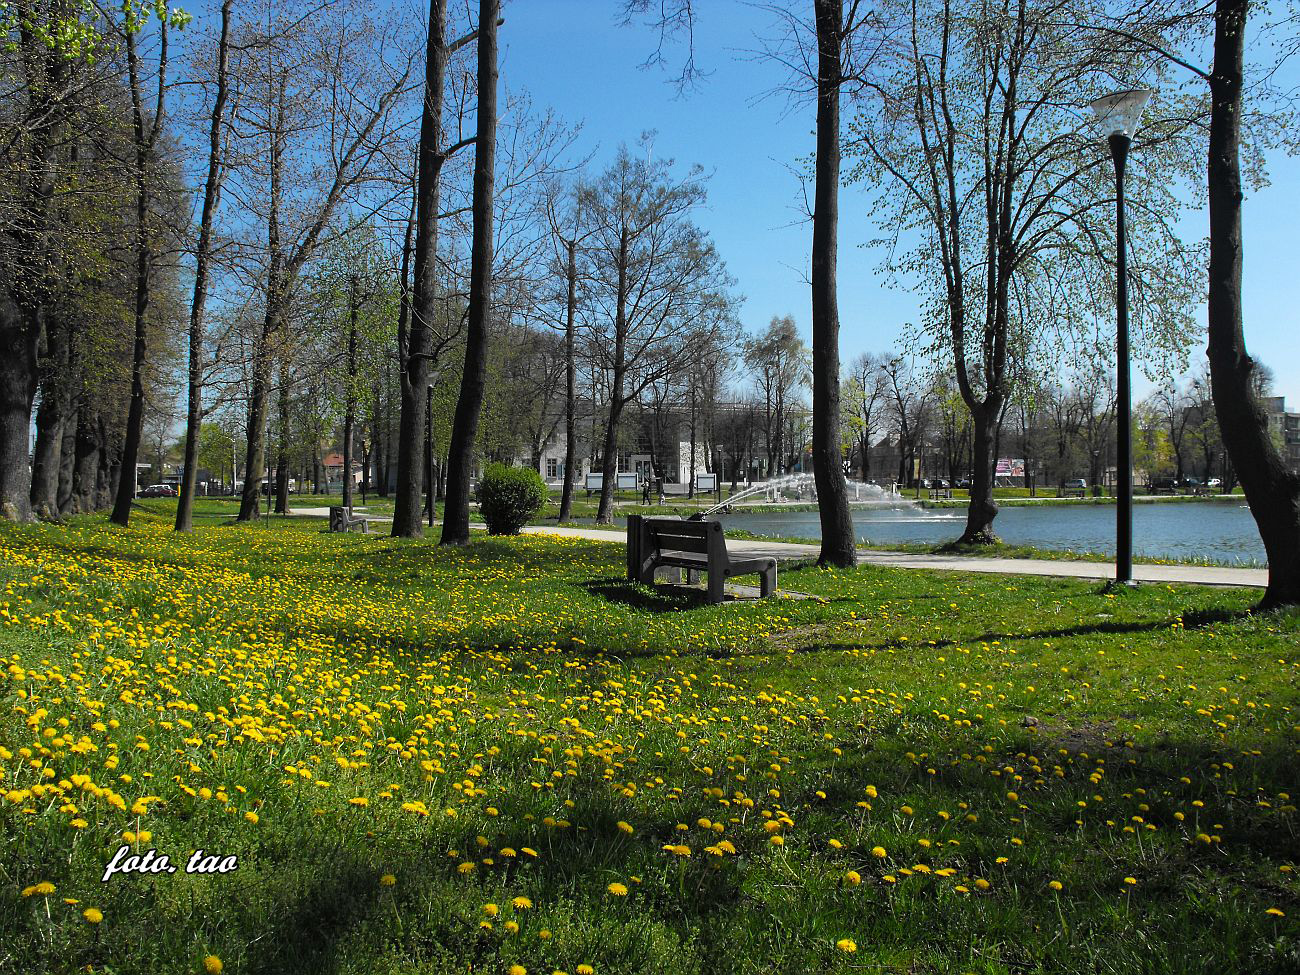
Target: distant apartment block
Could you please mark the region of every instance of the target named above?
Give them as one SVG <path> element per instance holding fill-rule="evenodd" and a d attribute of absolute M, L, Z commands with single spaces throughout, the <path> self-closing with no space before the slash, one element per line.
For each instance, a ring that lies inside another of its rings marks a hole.
<path fill-rule="evenodd" d="M 1280 396 L 1263 398 L 1262 403 L 1267 414 L 1270 433 L 1282 451 L 1288 467 L 1292 472 L 1300 473 L 1300 412 L 1289 412 L 1286 407 L 1285 398 Z"/>

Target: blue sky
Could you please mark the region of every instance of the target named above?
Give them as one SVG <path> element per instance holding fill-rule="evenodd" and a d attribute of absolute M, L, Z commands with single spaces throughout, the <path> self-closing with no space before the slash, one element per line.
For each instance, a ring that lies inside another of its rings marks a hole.
<path fill-rule="evenodd" d="M 679 98 L 664 71 L 638 67 L 655 48 L 657 36 L 646 27 L 620 27 L 613 0 L 516 0 L 506 5 L 502 33 L 502 79 L 507 86 L 527 88 L 539 104 L 552 106 L 566 121 L 583 121 L 582 151 L 596 150 L 593 169 L 607 161 L 621 142 L 634 143 L 643 130 L 655 130 L 654 152 L 685 167 L 698 162 L 710 173 L 708 209 L 698 221 L 711 232 L 743 296 L 742 319 L 747 328 L 761 327 L 774 315 L 792 314 L 807 337 L 811 301 L 806 276 L 810 228 L 802 219 L 802 188 L 793 167 L 814 148 L 812 103 L 762 94 L 786 82 L 784 68 L 753 56 L 758 36 L 772 34 L 771 14 L 735 0 L 700 2 L 696 39 L 697 62 L 711 73 L 698 89 Z M 1273 185 L 1247 197 L 1244 215 L 1246 329 L 1250 352 L 1274 370 L 1277 390 L 1300 410 L 1300 342 L 1296 342 L 1296 290 L 1300 163 L 1279 153 L 1268 161 Z M 846 360 L 862 350 L 892 350 L 903 324 L 916 315 L 916 304 L 908 294 L 884 288 L 876 272 L 881 256 L 861 246 L 872 234 L 861 195 L 849 188 L 842 195 L 839 280 L 843 355 Z M 668 50 L 669 66 L 677 65 L 682 50 Z M 1191 226 L 1204 229 L 1207 219 L 1193 216 Z M 1135 375 L 1138 394 L 1149 387 Z"/>

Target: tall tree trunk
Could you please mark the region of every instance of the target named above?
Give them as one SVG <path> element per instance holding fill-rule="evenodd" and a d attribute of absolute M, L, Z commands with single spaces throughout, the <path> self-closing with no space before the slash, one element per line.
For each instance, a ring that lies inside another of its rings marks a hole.
<path fill-rule="evenodd" d="M 195 280 L 190 314 L 187 412 L 182 478 L 174 529 L 183 532 L 192 530 L 192 513 L 196 482 L 200 428 L 202 420 L 204 318 L 206 305 L 213 219 L 220 199 L 222 176 L 220 143 L 224 112 L 228 94 L 229 31 L 233 0 L 223 0 L 221 11 L 221 28 L 218 45 L 217 85 L 210 122 L 208 168 L 205 184 L 196 255 Z"/>
<path fill-rule="evenodd" d="M 602 463 L 602 484 L 596 524 L 607 525 L 612 523 L 612 502 L 617 470 L 617 436 L 618 426 L 624 406 L 624 391 L 626 364 L 629 240 L 625 229 L 620 236 L 615 322 L 615 349 L 608 419 L 604 440 L 604 453 Z"/>
<path fill-rule="evenodd" d="M 96 493 L 101 463 L 101 442 L 98 432 L 98 419 L 92 407 L 83 403 L 79 409 L 76 434 L 72 500 L 70 506 L 72 513 L 87 513 L 97 509 Z"/>
<path fill-rule="evenodd" d="M 409 311 L 409 336 L 399 331 L 401 410 L 398 443 L 397 477 L 392 535 L 396 537 L 422 537 L 422 490 L 425 465 L 423 455 L 431 338 L 430 327 L 435 312 L 437 220 L 442 130 L 441 121 L 448 54 L 445 36 L 447 16 L 446 0 L 430 0 L 426 52 L 426 72 L 414 200 L 415 219 L 414 280 L 400 313 L 404 319 Z M 411 230 L 409 220 L 402 274 L 405 287 L 410 252 Z"/>
<path fill-rule="evenodd" d="M 477 80 L 478 97 L 473 188 L 473 230 L 465 363 L 448 453 L 448 482 L 440 545 L 460 545 L 469 542 L 469 484 L 473 468 L 475 443 L 484 395 L 493 267 L 493 216 L 497 109 L 499 0 L 481 0 L 479 7 Z"/>
<path fill-rule="evenodd" d="M 0 297 L 0 517 L 14 521 L 27 521 L 32 515 L 30 499 L 31 485 L 29 462 L 29 430 L 32 408 L 38 384 L 38 344 L 43 313 L 37 309 L 21 309 L 6 297 Z"/>
<path fill-rule="evenodd" d="M 255 341 L 253 359 L 253 372 L 247 423 L 244 487 L 237 522 L 255 521 L 260 515 L 261 483 L 266 466 L 265 434 L 274 344 L 282 332 L 288 285 L 280 236 L 280 215 L 284 150 L 283 129 L 287 97 L 287 74 L 281 70 L 274 112 L 275 122 L 272 134 L 267 239 L 269 259 L 265 307 L 261 332 Z"/>
<path fill-rule="evenodd" d="M 136 269 L 131 393 L 122 454 L 122 468 L 126 476 L 119 479 L 111 522 L 127 527 L 136 490 L 136 463 L 138 459 L 145 410 L 144 376 L 147 354 L 147 314 L 151 296 L 152 243 L 149 225 L 151 204 L 150 186 L 155 140 L 163 122 L 166 89 L 165 76 L 167 61 L 167 18 L 161 18 L 160 23 L 160 51 L 156 107 L 151 125 L 146 126 L 134 31 L 127 29 L 125 35 L 135 148 L 136 208 Z"/>
<path fill-rule="evenodd" d="M 39 355 L 51 287 L 52 262 L 47 254 L 55 183 L 54 158 L 55 137 L 67 112 L 64 90 L 70 63 L 61 45 L 48 43 L 35 24 L 20 17 L 17 29 L 27 100 L 21 121 L 26 128 L 25 155 L 19 171 L 26 173 L 12 225 L 3 228 L 14 259 L 0 293 L 0 519 L 25 522 L 32 517 L 29 457 L 29 429 L 39 381 Z M 65 12 L 60 2 L 47 14 L 51 23 Z"/>
<path fill-rule="evenodd" d="M 1208 171 L 1210 246 L 1208 309 L 1208 348 L 1214 405 L 1221 429 L 1232 432 L 1223 441 L 1254 517 L 1269 560 L 1269 581 L 1260 607 L 1273 608 L 1300 604 L 1300 478 L 1288 470 L 1269 434 L 1267 418 L 1259 402 L 1252 377 L 1256 366 L 1247 351 L 1243 329 L 1241 295 L 1242 266 L 1241 195 L 1239 157 L 1244 38 L 1249 6 L 1247 0 L 1218 0 L 1215 9 L 1215 33 Z"/>
<path fill-rule="evenodd" d="M 288 363 L 284 362 L 281 366 L 280 379 L 277 398 L 277 455 L 275 471 L 275 501 L 274 514 L 288 515 L 288 483 L 289 465 L 288 461 L 289 427 L 289 406 L 290 380 Z"/>
<path fill-rule="evenodd" d="M 71 509 L 74 486 L 74 476 L 76 456 L 76 440 L 78 425 L 78 412 L 70 403 L 70 408 L 64 421 L 59 462 L 58 481 L 56 492 L 56 513 L 60 516 L 68 514 Z"/>
<path fill-rule="evenodd" d="M 602 464 L 602 486 L 597 516 L 597 524 L 606 525 L 612 524 L 613 493 L 616 485 L 617 465 L 617 432 L 624 406 L 622 391 L 624 383 L 622 371 L 619 370 L 616 375 L 604 437 Z"/>
<path fill-rule="evenodd" d="M 567 245 L 567 286 L 565 344 L 566 396 L 565 405 L 565 452 L 563 466 L 563 485 L 558 521 L 561 525 L 571 519 L 577 449 L 575 332 L 577 271 L 576 266 L 576 241 L 568 241 Z"/>
<path fill-rule="evenodd" d="M 688 463 L 688 498 L 693 500 L 695 496 L 695 479 L 697 436 L 697 391 L 693 378 L 690 390 L 689 441 L 690 457 Z"/>
<path fill-rule="evenodd" d="M 344 474 L 343 493 L 343 506 L 349 508 L 353 505 L 353 483 L 352 472 L 353 449 L 352 444 L 354 433 L 356 405 L 355 384 L 357 364 L 357 322 L 358 310 L 355 300 L 351 302 L 347 352 L 347 365 L 348 385 L 344 412 L 342 453 Z"/>
<path fill-rule="evenodd" d="M 818 48 L 816 164 L 811 276 L 813 349 L 813 461 L 822 536 L 818 565 L 851 566 L 856 562 L 855 534 L 848 502 L 840 441 L 839 320 L 836 285 L 838 198 L 840 171 L 840 98 L 843 34 L 842 0 L 814 0 Z"/>
<path fill-rule="evenodd" d="M 32 461 L 30 499 L 35 515 L 44 518 L 52 518 L 58 515 L 58 488 L 64 438 L 71 406 L 69 362 L 69 324 L 51 319 L 47 324 L 47 355 L 41 379 L 41 401 L 36 418 L 36 438 Z"/>
<path fill-rule="evenodd" d="M 996 467 L 996 430 L 1000 410 L 986 401 L 972 411 L 973 443 L 972 474 L 966 527 L 958 542 L 973 545 L 996 543 L 997 539 L 991 527 L 998 510 L 993 498 L 993 486 Z"/>

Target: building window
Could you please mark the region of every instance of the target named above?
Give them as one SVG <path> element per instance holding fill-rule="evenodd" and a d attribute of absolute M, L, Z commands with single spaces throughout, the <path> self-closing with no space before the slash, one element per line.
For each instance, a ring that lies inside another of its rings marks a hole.
<path fill-rule="evenodd" d="M 547 459 L 546 464 L 546 475 L 548 479 L 557 479 L 559 476 L 559 462 L 557 458 L 552 457 Z"/>

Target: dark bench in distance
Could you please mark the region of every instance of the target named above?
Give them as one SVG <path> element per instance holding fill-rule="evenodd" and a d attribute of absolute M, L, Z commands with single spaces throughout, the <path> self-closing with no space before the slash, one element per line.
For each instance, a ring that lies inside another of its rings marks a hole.
<path fill-rule="evenodd" d="M 732 576 L 757 573 L 761 576 L 760 593 L 764 597 L 774 594 L 777 587 L 777 563 L 772 557 L 733 559 L 727 551 L 721 523 L 714 521 L 648 517 L 633 515 L 628 518 L 627 560 L 629 580 L 653 585 L 655 569 L 662 566 L 688 570 L 688 582 L 694 582 L 700 571 L 707 573 L 708 598 L 711 603 L 722 603 L 724 596 L 724 582 Z"/>
<path fill-rule="evenodd" d="M 350 507 L 338 506 L 331 506 L 329 517 L 329 532 L 349 532 L 357 528 L 363 533 L 368 533 L 369 517 L 362 515 L 354 514 Z"/>

